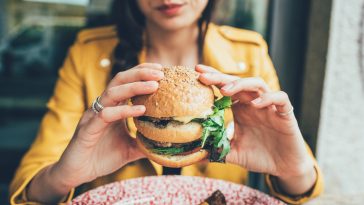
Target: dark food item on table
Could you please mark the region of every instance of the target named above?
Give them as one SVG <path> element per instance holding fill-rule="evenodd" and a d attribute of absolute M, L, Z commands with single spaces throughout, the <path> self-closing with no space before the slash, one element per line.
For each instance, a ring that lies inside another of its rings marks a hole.
<path fill-rule="evenodd" d="M 206 200 L 199 205 L 225 205 L 227 204 L 226 201 L 225 197 L 221 191 L 219 190 L 217 190 L 212 194 L 206 199 L 204 199 Z"/>
<path fill-rule="evenodd" d="M 190 165 L 210 156 L 210 160 L 215 161 L 223 161 L 225 157 L 230 150 L 230 142 L 226 135 L 224 120 L 224 110 L 232 105 L 230 97 L 224 97 L 214 102 L 215 99 L 212 87 L 204 85 L 198 80 L 199 74 L 194 69 L 182 66 L 163 67 L 164 77 L 160 82 L 158 90 L 153 94 L 134 97 L 131 102 L 135 105 L 143 105 L 147 108 L 144 116 L 133 118 L 138 131 L 137 136 L 137 143 L 140 149 L 145 153 L 147 157 L 160 164 L 167 167 L 181 167 Z"/>

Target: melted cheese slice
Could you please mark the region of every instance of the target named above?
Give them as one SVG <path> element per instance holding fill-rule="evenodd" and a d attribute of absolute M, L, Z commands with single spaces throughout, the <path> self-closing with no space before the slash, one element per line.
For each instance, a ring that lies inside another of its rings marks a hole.
<path fill-rule="evenodd" d="M 177 117 L 173 117 L 173 120 L 184 123 L 185 124 L 186 124 L 192 121 L 193 119 L 198 118 L 207 118 L 207 116 L 213 114 L 213 110 L 211 109 L 209 110 L 208 110 L 202 113 L 201 115 L 197 116 L 187 116 Z"/>

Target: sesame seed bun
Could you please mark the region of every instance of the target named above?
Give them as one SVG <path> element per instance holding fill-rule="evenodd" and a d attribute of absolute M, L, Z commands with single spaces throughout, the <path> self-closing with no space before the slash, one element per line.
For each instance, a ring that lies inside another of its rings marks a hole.
<path fill-rule="evenodd" d="M 146 107 L 146 111 L 144 115 L 157 118 L 168 117 L 193 116 L 200 116 L 205 111 L 212 108 L 214 101 L 214 95 L 212 87 L 204 85 L 197 79 L 199 75 L 194 69 L 182 66 L 173 66 L 169 67 L 165 67 L 161 70 L 164 72 L 164 78 L 159 83 L 159 87 L 157 91 L 150 95 L 137 96 L 131 99 L 134 105 L 143 105 Z"/>

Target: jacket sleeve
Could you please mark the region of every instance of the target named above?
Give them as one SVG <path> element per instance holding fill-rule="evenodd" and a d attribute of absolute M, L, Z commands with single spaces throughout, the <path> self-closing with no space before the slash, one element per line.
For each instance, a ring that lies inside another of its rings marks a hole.
<path fill-rule="evenodd" d="M 291 196 L 286 194 L 281 190 L 280 189 L 276 181 L 269 175 L 265 175 L 265 180 L 268 186 L 270 193 L 283 201 L 290 204 L 302 204 L 320 195 L 323 191 L 324 187 L 323 176 L 321 171 L 318 165 L 316 160 L 307 144 L 306 145 L 307 150 L 314 161 L 314 166 L 316 173 L 317 177 L 316 181 L 311 189 L 306 193 L 302 195 L 295 196 Z"/>
<path fill-rule="evenodd" d="M 70 50 L 63 66 L 59 72 L 59 78 L 56 84 L 54 94 L 47 104 L 48 110 L 42 121 L 36 138 L 32 145 L 23 158 L 10 185 L 10 204 L 22 204 L 24 203 L 31 204 L 31 202 L 27 202 L 25 190 L 32 179 L 44 168 L 56 162 L 60 157 L 72 137 L 77 124 L 85 109 L 85 103 L 83 91 L 83 84 L 79 72 L 81 63 L 78 55 L 80 55 L 80 45 L 76 43 Z M 68 201 L 72 196 L 73 190 L 68 197 Z"/>
<path fill-rule="evenodd" d="M 307 193 L 301 196 L 290 196 L 282 192 L 277 185 L 270 175 L 265 175 L 265 180 L 271 194 L 272 195 L 290 204 L 301 204 L 319 195 L 323 192 L 323 177 L 319 167 L 316 160 L 313 155 L 309 147 L 306 145 L 308 154 L 313 158 L 315 164 L 315 168 L 317 175 L 317 179 L 312 189 Z M 280 90 L 279 81 L 273 64 L 269 56 L 267 46 L 265 42 L 261 42 L 261 56 L 262 56 L 260 72 L 260 76 L 268 85 L 274 92 Z"/>

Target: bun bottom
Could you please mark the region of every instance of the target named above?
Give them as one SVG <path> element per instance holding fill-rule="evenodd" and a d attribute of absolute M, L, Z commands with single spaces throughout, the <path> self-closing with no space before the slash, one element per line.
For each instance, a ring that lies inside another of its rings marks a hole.
<path fill-rule="evenodd" d="M 139 148 L 148 158 L 157 163 L 161 165 L 166 167 L 177 168 L 184 167 L 198 162 L 208 157 L 208 153 L 209 154 L 207 150 L 202 149 L 196 152 L 186 155 L 176 155 L 172 156 L 166 155 L 162 155 L 151 152 L 147 147 L 147 146 L 143 140 L 138 133 L 136 140 Z"/>

